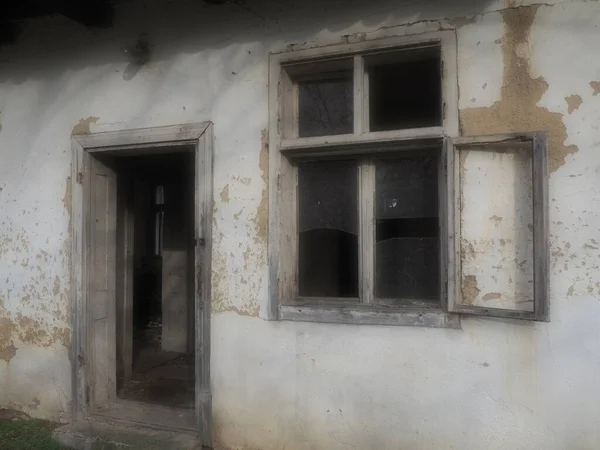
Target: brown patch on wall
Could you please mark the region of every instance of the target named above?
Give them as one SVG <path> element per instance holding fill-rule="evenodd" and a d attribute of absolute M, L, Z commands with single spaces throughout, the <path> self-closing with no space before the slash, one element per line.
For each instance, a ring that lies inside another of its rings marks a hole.
<path fill-rule="evenodd" d="M 222 190 L 220 194 L 221 201 L 225 203 L 229 203 L 230 199 L 229 194 L 229 184 L 227 184 Z"/>
<path fill-rule="evenodd" d="M 600 92 L 600 81 L 592 81 L 589 83 L 593 91 L 593 95 L 595 96 L 599 94 Z"/>
<path fill-rule="evenodd" d="M 485 301 L 501 299 L 501 294 L 496 292 L 491 292 L 493 293 L 488 293 L 483 296 L 482 299 Z"/>
<path fill-rule="evenodd" d="M 462 285 L 461 287 L 463 303 L 467 305 L 472 305 L 480 292 L 478 285 L 477 278 L 472 275 L 468 275 L 463 278 Z"/>
<path fill-rule="evenodd" d="M 80 119 L 77 125 L 73 126 L 72 135 L 85 134 L 89 134 L 91 133 L 90 129 L 90 125 L 96 123 L 100 117 L 90 116 L 89 117 Z"/>
<path fill-rule="evenodd" d="M 256 231 L 258 240 L 262 243 L 267 243 L 268 223 L 268 183 L 269 161 L 269 136 L 268 131 L 265 129 L 261 131 L 261 148 L 259 156 L 259 168 L 261 171 L 261 177 L 263 185 L 261 201 L 257 209 L 256 217 L 255 221 L 256 225 Z"/>
<path fill-rule="evenodd" d="M 69 217 L 69 232 L 71 232 L 72 216 L 72 184 L 71 177 L 67 177 L 65 192 L 64 196 L 62 200 L 63 205 Z"/>
<path fill-rule="evenodd" d="M 571 95 L 567 97 L 565 97 L 568 107 L 568 112 L 570 115 L 573 111 L 577 110 L 582 103 L 582 99 L 581 96 L 577 95 Z"/>
<path fill-rule="evenodd" d="M 56 297 L 57 296 L 60 294 L 60 277 L 58 276 L 56 276 L 54 280 L 53 287 L 53 293 Z"/>
<path fill-rule="evenodd" d="M 502 12 L 505 29 L 502 46 L 504 65 L 503 82 L 500 100 L 490 107 L 468 108 L 460 111 L 461 128 L 464 135 L 480 135 L 512 132 L 545 131 L 549 132 L 549 169 L 551 174 L 565 164 L 566 157 L 578 151 L 577 145 L 564 146 L 564 142 L 567 138 L 566 127 L 562 121 L 562 116 L 537 105 L 548 88 L 548 84 L 543 77 L 532 78 L 530 74 L 530 63 L 528 55 L 529 45 L 529 34 L 539 5 L 507 9 Z"/>
<path fill-rule="evenodd" d="M 9 318 L 4 317 L 0 319 L 0 359 L 6 362 L 10 362 L 12 358 L 16 355 L 17 349 L 14 345 L 12 340 L 12 336 L 14 325 Z"/>
<path fill-rule="evenodd" d="M 31 317 L 25 316 L 19 313 L 14 318 L 8 317 L 0 318 L 0 359 L 8 361 L 15 356 L 17 349 L 14 344 L 15 339 L 21 343 L 44 348 L 59 343 L 69 349 L 71 340 L 71 330 L 66 327 L 51 326 L 48 324 Z"/>

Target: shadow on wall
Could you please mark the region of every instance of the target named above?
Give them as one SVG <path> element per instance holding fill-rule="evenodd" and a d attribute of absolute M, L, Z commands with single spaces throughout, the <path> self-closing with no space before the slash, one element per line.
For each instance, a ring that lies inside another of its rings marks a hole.
<path fill-rule="evenodd" d="M 124 49 L 136 49 L 142 35 L 147 36 L 151 52 L 151 61 L 167 60 L 173 56 L 173 48 L 179 53 L 195 54 L 203 51 L 267 39 L 298 43 L 310 36 L 327 33 L 339 36 L 352 23 L 358 31 L 443 18 L 452 19 L 476 15 L 500 0 L 463 0 L 457 3 L 440 0 L 370 0 L 247 0 L 243 2 L 228 1 L 220 5 L 212 5 L 200 0 L 181 0 L 176 2 L 132 0 L 116 4 L 112 26 L 105 28 L 88 28 L 63 16 L 55 15 L 44 18 L 28 19 L 15 43 L 0 46 L 0 82 L 20 83 L 28 79 L 46 79 L 56 77 L 67 71 L 114 63 L 126 65 L 131 59 L 131 53 L 127 54 Z M 126 79 L 132 79 L 135 67 L 130 67 Z"/>

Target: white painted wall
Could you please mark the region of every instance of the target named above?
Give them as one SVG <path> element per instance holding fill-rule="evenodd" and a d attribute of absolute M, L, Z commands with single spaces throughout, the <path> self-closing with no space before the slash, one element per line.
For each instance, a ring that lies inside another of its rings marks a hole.
<path fill-rule="evenodd" d="M 528 41 L 520 50 L 529 56 L 532 77 L 543 76 L 549 86 L 537 105 L 562 115 L 568 141 L 579 148 L 550 178 L 551 323 L 539 324 L 472 318 L 463 318 L 462 331 L 452 330 L 267 322 L 255 316 L 267 294 L 266 240 L 258 219 L 266 187 L 260 164 L 261 132 L 267 128 L 267 53 L 293 43 L 311 45 L 341 41 L 346 34 L 365 33 L 367 38 L 424 31 L 442 26 L 458 27 L 460 108 L 489 107 L 500 99 L 504 63 L 501 49 L 504 27 L 500 10 L 530 2 L 496 0 L 451 2 L 345 1 L 247 2 L 262 18 L 234 5 L 211 8 L 192 2 L 151 1 L 142 9 L 128 3 L 120 7 L 113 30 L 89 31 L 59 16 L 29 23 L 17 44 L 0 49 L 0 319 L 0 357 L 0 391 L 0 406 L 18 407 L 36 416 L 57 419 L 70 401 L 70 364 L 65 333 L 70 324 L 68 179 L 70 172 L 69 134 L 81 119 L 89 118 L 91 132 L 211 120 L 215 122 L 214 312 L 212 354 L 215 434 L 231 447 L 255 449 L 521 449 L 594 449 L 600 447 L 600 258 L 600 163 L 598 158 L 600 99 L 589 82 L 600 81 L 600 58 L 596 49 L 600 36 L 600 3 L 580 1 L 548 1 L 538 8 Z M 132 44 L 140 32 L 147 32 L 153 47 L 153 60 L 128 82 L 123 77 L 127 64 L 120 47 Z M 582 104 L 569 114 L 566 96 L 580 95 Z M 4 350 L 10 345 L 17 349 L 13 357 Z"/>

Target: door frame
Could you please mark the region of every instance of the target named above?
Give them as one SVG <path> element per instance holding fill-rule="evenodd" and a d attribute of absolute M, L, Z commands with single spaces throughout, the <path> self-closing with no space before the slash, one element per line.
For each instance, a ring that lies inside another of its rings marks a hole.
<path fill-rule="evenodd" d="M 90 164 L 94 153 L 109 152 L 121 155 L 139 155 L 179 151 L 184 147 L 193 148 L 195 155 L 195 212 L 194 216 L 195 244 L 194 293 L 195 301 L 195 399 L 196 428 L 203 445 L 212 446 L 211 420 L 212 416 L 212 398 L 210 386 L 210 346 L 212 218 L 213 206 L 213 124 L 208 122 L 76 135 L 71 136 L 72 158 L 71 176 L 72 194 L 71 230 L 72 336 L 71 352 L 72 372 L 72 410 L 73 420 L 84 420 L 94 413 L 90 400 L 90 367 L 88 355 L 91 349 L 91 335 L 88 328 L 90 313 L 88 302 L 88 272 L 91 268 L 89 259 L 90 217 Z"/>

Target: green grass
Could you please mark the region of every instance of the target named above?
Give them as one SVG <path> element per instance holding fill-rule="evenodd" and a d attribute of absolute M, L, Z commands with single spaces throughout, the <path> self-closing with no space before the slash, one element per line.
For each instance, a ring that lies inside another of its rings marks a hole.
<path fill-rule="evenodd" d="M 15 420 L 8 420 L 0 421 L 0 450 L 62 450 L 58 443 L 53 440 L 51 436 L 53 428 L 52 424 L 42 421 L 30 419 L 19 419 Z"/>

